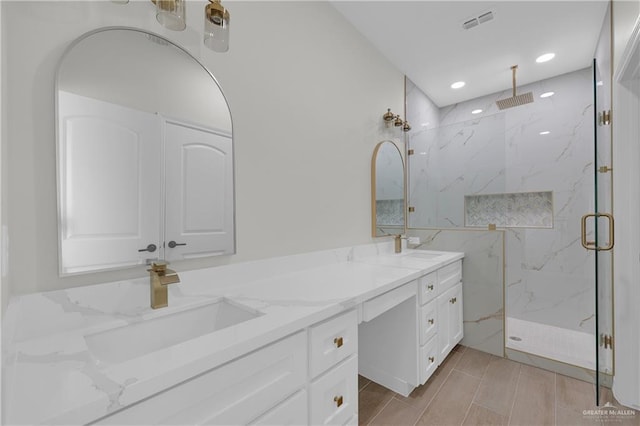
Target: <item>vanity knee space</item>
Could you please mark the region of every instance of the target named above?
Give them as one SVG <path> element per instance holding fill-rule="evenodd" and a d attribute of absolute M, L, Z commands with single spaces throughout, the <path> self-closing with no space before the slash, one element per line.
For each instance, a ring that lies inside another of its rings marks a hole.
<path fill-rule="evenodd" d="M 359 336 L 359 370 L 360 374 L 406 397 L 418 386 L 424 384 L 463 336 L 462 305 L 462 260 L 444 266 L 417 279 L 368 301 L 363 304 L 363 321 L 360 325 Z"/>

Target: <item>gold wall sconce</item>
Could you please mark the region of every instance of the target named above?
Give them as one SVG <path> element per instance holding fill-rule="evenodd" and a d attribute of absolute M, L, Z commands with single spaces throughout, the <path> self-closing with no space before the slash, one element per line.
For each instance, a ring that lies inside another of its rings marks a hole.
<path fill-rule="evenodd" d="M 221 0 L 209 0 L 209 4 L 205 5 L 204 16 L 204 45 L 210 49 L 217 52 L 228 52 L 229 46 L 230 12 L 221 4 Z M 161 25 L 168 29 L 176 31 L 183 31 L 186 27 L 186 10 L 185 8 L 186 0 L 150 0 L 156 5 L 156 18 Z"/>
<path fill-rule="evenodd" d="M 222 5 L 220 0 L 209 0 L 210 3 L 205 7 L 204 30 L 204 45 L 217 52 L 227 52 L 229 48 L 229 37 L 230 15 L 228 11 Z"/>
<path fill-rule="evenodd" d="M 383 116 L 383 120 L 387 128 L 393 127 L 401 127 L 404 132 L 407 132 L 411 130 L 411 126 L 407 121 L 402 119 L 400 116 L 393 113 L 389 107 L 387 111 Z"/>

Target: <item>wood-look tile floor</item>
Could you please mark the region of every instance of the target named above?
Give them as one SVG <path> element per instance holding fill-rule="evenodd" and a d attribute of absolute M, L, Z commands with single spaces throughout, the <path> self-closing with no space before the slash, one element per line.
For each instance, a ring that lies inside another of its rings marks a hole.
<path fill-rule="evenodd" d="M 431 377 L 426 384 L 415 389 L 409 397 L 403 397 L 359 375 L 359 425 L 391 425 L 395 426 L 414 425 L 524 425 L 528 426 L 551 425 L 598 425 L 613 426 L 640 425 L 640 411 L 634 415 L 599 418 L 584 411 L 595 409 L 595 388 L 592 384 L 495 356 L 458 345 Z M 608 389 L 603 399 L 612 403 L 619 409 L 627 409 L 616 402 Z"/>

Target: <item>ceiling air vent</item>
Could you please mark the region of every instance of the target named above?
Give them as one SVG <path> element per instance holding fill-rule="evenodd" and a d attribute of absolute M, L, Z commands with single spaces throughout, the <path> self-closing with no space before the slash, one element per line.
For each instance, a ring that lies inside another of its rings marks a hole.
<path fill-rule="evenodd" d="M 474 18 L 472 19 L 467 21 L 463 23 L 463 28 L 467 30 L 479 25 L 478 20 L 479 19 Z"/>
<path fill-rule="evenodd" d="M 490 10 L 489 12 L 484 13 L 479 16 L 478 15 L 478 19 L 479 23 L 484 23 L 493 19 L 493 14 Z"/>
<path fill-rule="evenodd" d="M 462 25 L 465 30 L 467 30 L 494 19 L 493 11 L 488 11 L 483 13 L 476 17 L 471 18 L 464 21 Z"/>

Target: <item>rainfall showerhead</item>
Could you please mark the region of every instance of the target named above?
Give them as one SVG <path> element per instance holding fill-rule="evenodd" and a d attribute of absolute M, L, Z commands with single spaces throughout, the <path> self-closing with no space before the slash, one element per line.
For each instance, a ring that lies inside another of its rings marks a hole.
<path fill-rule="evenodd" d="M 519 66 L 515 65 L 511 67 L 512 73 L 513 94 L 512 97 L 503 99 L 496 101 L 496 103 L 499 109 L 502 110 L 509 108 L 520 106 L 534 101 L 532 92 L 528 92 L 520 95 L 516 95 L 516 70 Z"/>

